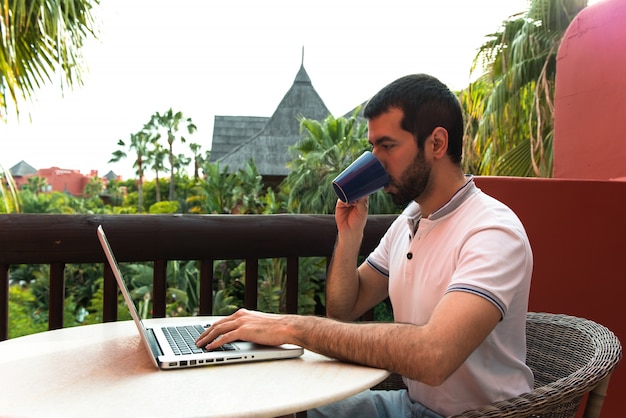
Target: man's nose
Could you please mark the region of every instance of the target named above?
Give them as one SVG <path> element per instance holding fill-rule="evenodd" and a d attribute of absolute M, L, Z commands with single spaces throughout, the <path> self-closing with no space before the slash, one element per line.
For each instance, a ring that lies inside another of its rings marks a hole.
<path fill-rule="evenodd" d="M 376 157 L 386 171 L 386 164 L 384 160 L 384 159 L 381 158 L 381 155 L 378 150 L 374 147 L 371 152 Z"/>

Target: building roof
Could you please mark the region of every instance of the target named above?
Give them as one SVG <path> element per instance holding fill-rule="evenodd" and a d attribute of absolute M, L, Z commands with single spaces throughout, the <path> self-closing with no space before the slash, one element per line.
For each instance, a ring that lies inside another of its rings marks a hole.
<path fill-rule="evenodd" d="M 266 176 L 284 176 L 288 174 L 287 163 L 293 159 L 288 147 L 295 145 L 301 139 L 299 118 L 305 118 L 319 120 L 325 119 L 331 113 L 313 87 L 310 79 L 302 64 L 293 83 L 272 115 L 266 122 L 261 130 L 246 139 L 222 156 L 218 154 L 224 150 L 225 141 L 228 137 L 241 139 L 241 134 L 245 131 L 250 132 L 256 128 L 252 123 L 263 123 L 259 118 L 248 120 L 250 126 L 241 126 L 235 129 L 230 129 L 221 125 L 220 130 L 214 131 L 211 160 L 219 162 L 222 167 L 228 166 L 231 172 L 243 168 L 253 158 L 259 174 Z M 237 121 L 245 124 L 248 117 L 240 117 L 236 119 L 232 118 L 230 123 Z M 217 146 L 218 156 L 214 155 L 213 149 Z M 220 119 L 220 123 L 230 121 L 225 119 Z"/>
<path fill-rule="evenodd" d="M 270 118 L 266 117 L 240 116 L 224 116 L 216 115 L 214 119 L 213 136 L 210 157 L 210 161 L 214 162 L 223 157 L 231 151 L 244 143 L 262 130 Z"/>
<path fill-rule="evenodd" d="M 23 177 L 29 175 L 36 175 L 39 171 L 24 161 L 23 160 L 10 168 L 10 172 L 13 177 Z"/>

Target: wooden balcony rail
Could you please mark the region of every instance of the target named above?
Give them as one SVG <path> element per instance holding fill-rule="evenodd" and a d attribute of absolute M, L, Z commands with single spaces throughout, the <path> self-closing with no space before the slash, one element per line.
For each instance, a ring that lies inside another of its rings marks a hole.
<path fill-rule="evenodd" d="M 80 215 L 10 214 L 0 216 L 0 340 L 8 339 L 8 322 L 9 266 L 19 264 L 50 264 L 49 315 L 49 329 L 62 328 L 65 296 L 64 270 L 67 263 L 102 263 L 104 267 L 104 292 L 103 321 L 117 321 L 117 286 L 96 236 L 97 225 L 103 225 L 119 262 L 154 262 L 153 285 L 153 317 L 166 316 L 166 270 L 168 260 L 198 260 L 200 265 L 200 315 L 212 314 L 213 260 L 245 259 L 245 274 L 244 307 L 251 309 L 257 308 L 257 283 L 258 261 L 265 258 L 287 258 L 286 309 L 288 313 L 297 313 L 298 289 L 298 260 L 302 257 L 325 257 L 329 260 L 335 243 L 336 227 L 333 215 Z M 380 238 L 394 219 L 395 215 L 375 215 L 368 218 L 361 254 L 366 255 L 376 246 Z"/>

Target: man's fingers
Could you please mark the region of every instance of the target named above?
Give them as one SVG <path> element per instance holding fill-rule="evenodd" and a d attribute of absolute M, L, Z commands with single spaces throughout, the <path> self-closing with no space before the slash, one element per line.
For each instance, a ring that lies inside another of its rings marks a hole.
<path fill-rule="evenodd" d="M 249 313 L 247 310 L 242 308 L 230 316 L 221 319 L 212 324 L 196 341 L 196 345 L 199 347 L 205 347 L 208 349 L 213 349 L 230 342 L 237 340 L 238 330 L 241 326 L 242 322 Z"/>

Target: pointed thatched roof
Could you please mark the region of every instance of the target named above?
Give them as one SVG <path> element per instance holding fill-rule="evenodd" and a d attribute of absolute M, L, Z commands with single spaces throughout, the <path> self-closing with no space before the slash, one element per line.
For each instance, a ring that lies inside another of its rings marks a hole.
<path fill-rule="evenodd" d="M 301 139 L 299 122 L 298 118 L 303 117 L 318 120 L 324 120 L 330 113 L 320 97 L 313 87 L 310 79 L 303 65 L 301 65 L 293 84 L 261 131 L 246 140 L 223 156 L 217 159 L 222 167 L 228 166 L 231 172 L 243 168 L 252 157 L 259 173 L 264 176 L 285 176 L 289 173 L 286 164 L 294 158 L 289 152 L 289 147 L 294 145 Z M 220 138 L 216 138 L 214 130 L 213 147 L 220 146 Z"/>
<path fill-rule="evenodd" d="M 211 162 L 217 161 L 261 131 L 268 121 L 270 117 L 234 116 L 224 116 L 216 115 L 214 119 L 213 136 L 210 157 Z"/>
<path fill-rule="evenodd" d="M 13 177 L 23 177 L 29 175 L 36 175 L 39 171 L 24 161 L 23 160 L 10 168 L 10 172 Z"/>

